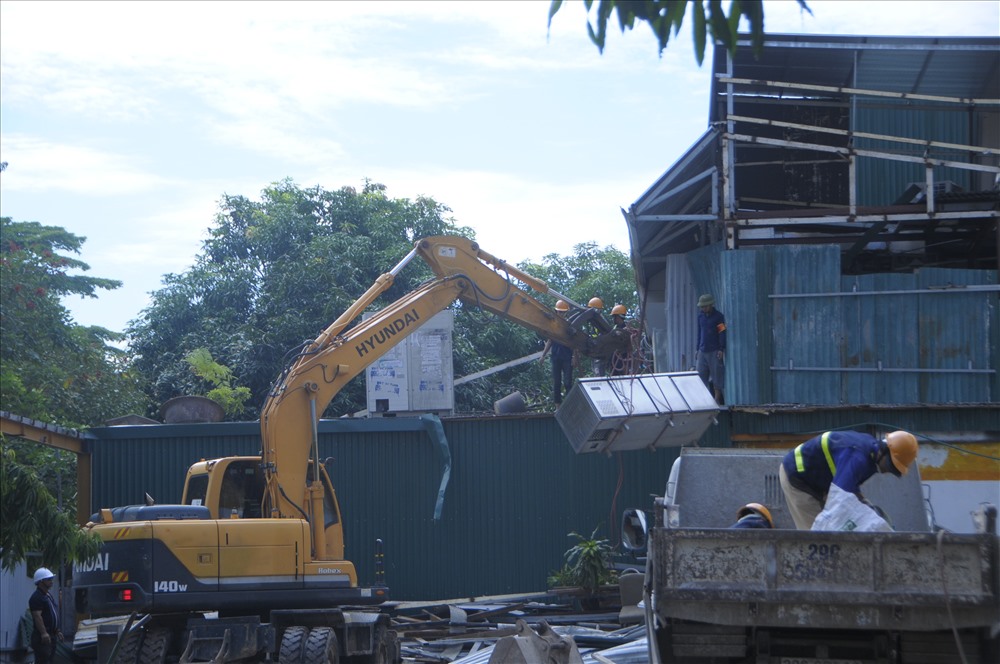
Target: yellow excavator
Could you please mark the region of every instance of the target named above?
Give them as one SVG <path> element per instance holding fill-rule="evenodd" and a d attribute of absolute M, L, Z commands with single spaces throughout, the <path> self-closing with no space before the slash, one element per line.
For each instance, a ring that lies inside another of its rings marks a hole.
<path fill-rule="evenodd" d="M 231 661 L 267 658 L 285 664 L 334 664 L 342 659 L 367 664 L 386 664 L 400 660 L 398 642 L 386 614 L 363 608 L 389 599 L 381 570 L 381 551 L 376 551 L 376 584 L 361 588 L 353 563 L 345 559 L 344 535 L 337 498 L 325 468 L 318 460 L 317 428 L 320 414 L 347 383 L 437 313 L 457 300 L 496 314 L 592 357 L 607 357 L 627 344 L 595 309 L 576 304 L 541 281 L 479 248 L 478 243 L 462 237 L 440 236 L 417 240 L 412 251 L 301 351 L 272 386 L 261 413 L 261 457 L 230 457 L 194 463 L 187 473 L 181 505 L 142 505 L 100 510 L 86 527 L 104 540 L 98 559 L 74 566 L 76 612 L 93 616 L 133 616 L 108 648 L 96 647 L 102 662 L 156 664 L 167 661 Z M 436 276 L 362 321 L 357 319 L 392 283 L 401 270 L 419 255 Z M 531 294 L 530 290 L 571 304 L 569 315 L 562 316 Z"/>

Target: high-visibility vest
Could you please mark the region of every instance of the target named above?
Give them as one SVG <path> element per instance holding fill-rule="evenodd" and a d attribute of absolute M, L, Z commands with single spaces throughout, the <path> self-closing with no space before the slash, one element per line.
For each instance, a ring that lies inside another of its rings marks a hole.
<path fill-rule="evenodd" d="M 832 476 L 836 474 L 836 466 L 831 453 L 829 445 L 829 437 L 831 433 L 828 431 L 821 435 L 821 446 Z M 796 447 L 794 451 L 796 466 L 796 470 L 800 473 L 805 473 L 805 463 L 802 453 L 802 449 L 805 443 Z"/>

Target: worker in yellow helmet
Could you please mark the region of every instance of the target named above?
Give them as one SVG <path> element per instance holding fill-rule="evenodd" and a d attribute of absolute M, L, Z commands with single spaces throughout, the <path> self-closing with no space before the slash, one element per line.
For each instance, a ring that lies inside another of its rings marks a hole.
<path fill-rule="evenodd" d="M 552 377 L 553 381 L 553 401 L 557 407 L 561 404 L 564 392 L 568 394 L 573 382 L 573 370 L 578 362 L 577 357 L 573 349 L 548 338 L 538 362 L 543 362 L 546 356 L 551 352 Z M 566 301 L 559 299 L 555 305 L 555 310 L 564 317 L 568 315 L 570 308 Z"/>
<path fill-rule="evenodd" d="M 791 515 L 798 529 L 809 530 L 824 507 L 832 484 L 864 501 L 860 491 L 860 485 L 877 472 L 893 474 L 898 477 L 904 476 L 917 458 L 918 444 L 913 434 L 903 431 L 894 431 L 881 440 L 865 433 L 850 431 L 831 431 L 810 439 L 786 454 L 779 469 L 780 483 Z"/>
<path fill-rule="evenodd" d="M 621 304 L 617 304 L 610 310 L 613 323 L 613 333 L 620 337 L 621 349 L 615 351 L 605 369 L 604 373 L 611 376 L 632 374 L 631 363 L 632 350 L 631 333 L 626 323 L 627 308 Z"/>

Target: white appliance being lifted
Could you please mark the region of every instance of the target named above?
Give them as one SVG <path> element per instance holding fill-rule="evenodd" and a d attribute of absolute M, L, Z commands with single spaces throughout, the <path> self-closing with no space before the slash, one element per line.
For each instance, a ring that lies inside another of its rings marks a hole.
<path fill-rule="evenodd" d="M 667 373 L 578 379 L 555 415 L 576 453 L 611 452 L 681 446 L 696 443 L 715 420 L 720 408 L 696 372 Z"/>

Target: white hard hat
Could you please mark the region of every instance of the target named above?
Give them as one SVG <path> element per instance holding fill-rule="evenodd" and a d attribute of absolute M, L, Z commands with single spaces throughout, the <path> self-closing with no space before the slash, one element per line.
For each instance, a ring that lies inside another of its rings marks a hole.
<path fill-rule="evenodd" d="M 52 571 L 44 567 L 39 567 L 34 574 L 33 580 L 36 585 L 41 581 L 53 578 L 55 576 Z"/>
<path fill-rule="evenodd" d="M 52 572 L 48 567 L 39 567 L 35 572 L 35 585 L 38 585 L 38 581 L 43 581 L 46 579 L 50 579 L 55 576 Z"/>

